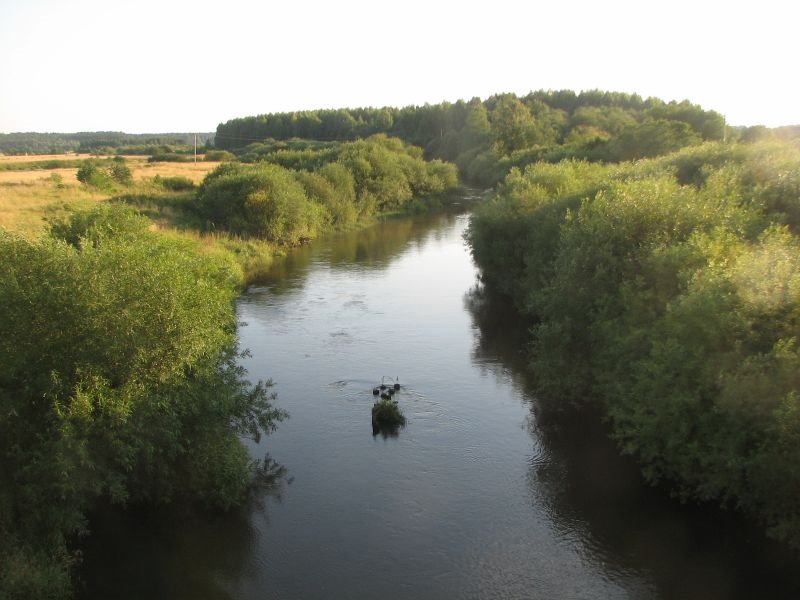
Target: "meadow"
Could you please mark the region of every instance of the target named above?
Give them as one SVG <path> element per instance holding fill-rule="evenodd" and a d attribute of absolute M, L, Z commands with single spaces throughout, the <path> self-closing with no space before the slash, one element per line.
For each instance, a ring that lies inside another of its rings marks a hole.
<path fill-rule="evenodd" d="M 0 156 L 0 227 L 30 238 L 38 237 L 50 222 L 61 219 L 73 211 L 88 208 L 97 203 L 121 194 L 153 193 L 152 180 L 156 177 L 184 177 L 199 185 L 206 174 L 218 166 L 220 162 L 204 161 L 201 156 L 197 162 L 148 162 L 146 156 L 125 156 L 126 163 L 132 174 L 133 182 L 129 188 L 114 190 L 100 190 L 81 184 L 76 177 L 78 166 L 64 167 L 57 165 L 94 158 L 87 154 L 62 154 L 58 155 L 18 156 Z M 41 163 L 54 168 L 39 167 Z"/>

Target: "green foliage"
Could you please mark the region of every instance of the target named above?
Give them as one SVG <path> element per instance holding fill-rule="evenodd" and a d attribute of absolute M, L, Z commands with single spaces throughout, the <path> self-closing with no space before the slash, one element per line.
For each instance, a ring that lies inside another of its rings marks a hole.
<path fill-rule="evenodd" d="M 47 159 L 49 160 L 26 161 L 12 161 L 0 163 L 0 171 L 18 171 L 41 170 L 49 170 L 63 168 L 80 168 L 84 163 L 86 159 Z"/>
<path fill-rule="evenodd" d="M 48 178 L 57 188 L 63 188 L 64 186 L 63 182 L 63 178 L 60 174 L 52 171 Z"/>
<path fill-rule="evenodd" d="M 0 566 L 0 588 L 7 597 L 63 597 L 70 558 L 63 540 L 84 528 L 86 510 L 100 497 L 116 503 L 191 501 L 225 509 L 241 501 L 253 469 L 239 435 L 257 437 L 284 416 L 273 405 L 268 383 L 251 386 L 238 365 L 233 301 L 241 275 L 232 257 L 199 252 L 192 243 L 150 232 L 145 221 L 127 209 L 111 206 L 76 215 L 69 223 L 52 227 L 52 234 L 34 242 L 0 231 L 0 300 L 5 308 L 0 319 Z"/>
<path fill-rule="evenodd" d="M 492 111 L 491 124 L 492 133 L 495 143 L 501 152 L 506 154 L 530 146 L 533 139 L 534 133 L 534 121 L 529 109 L 514 95 L 504 95 L 499 100 Z"/>
<path fill-rule="evenodd" d="M 235 160 L 236 156 L 231 152 L 224 150 L 207 150 L 204 156 L 204 160 L 209 161 L 226 161 Z"/>
<path fill-rule="evenodd" d="M 426 198 L 438 195 L 458 185 L 457 173 L 454 166 L 437 160 L 425 162 L 421 150 L 394 138 L 379 135 L 354 142 L 293 150 L 278 150 L 262 155 L 256 164 L 224 163 L 206 177 L 198 193 L 198 212 L 209 228 L 222 229 L 238 235 L 258 237 L 286 245 L 295 245 L 311 239 L 327 226 L 344 227 L 353 224 L 360 218 L 409 206 L 413 198 Z M 291 170 L 283 164 L 292 164 L 299 170 Z"/>
<path fill-rule="evenodd" d="M 148 158 L 148 162 L 192 162 L 193 158 L 191 155 L 187 154 L 168 151 L 164 151 L 159 149 Z"/>
<path fill-rule="evenodd" d="M 167 176 L 163 177 L 157 174 L 153 179 L 154 183 L 170 191 L 187 191 L 195 188 L 194 182 L 189 178 L 181 176 Z"/>
<path fill-rule="evenodd" d="M 109 190 L 113 189 L 113 179 L 106 169 L 104 169 L 96 159 L 86 159 L 76 173 L 76 177 L 82 184 L 104 190 Z"/>
<path fill-rule="evenodd" d="M 10 537 L 14 535 L 8 528 L 0 526 L 0 531 L 4 539 L 0 540 L 0 596 L 5 600 L 28 600 L 33 598 L 47 600 L 62 600 L 71 596 L 71 583 L 68 569 L 72 561 L 63 546 L 59 546 L 50 553 L 43 550 L 39 550 Z"/>
<path fill-rule="evenodd" d="M 800 316 L 800 244 L 796 236 L 800 151 L 790 145 L 772 142 L 746 145 L 705 144 L 659 158 L 611 166 L 570 161 L 554 165 L 537 165 L 509 173 L 496 199 L 475 211 L 467 236 L 486 283 L 511 295 L 519 308 L 534 319 L 531 364 L 543 402 L 579 405 L 595 401 L 605 410 L 621 448 L 637 457 L 648 480 L 669 482 L 680 496 L 739 506 L 763 520 L 771 534 L 800 547 L 799 447 L 800 435 L 800 351 L 796 343 Z"/>
<path fill-rule="evenodd" d="M 655 98 L 644 100 L 638 95 L 590 90 L 577 94 L 567 90 L 534 92 L 522 97 L 511 94 L 496 95 L 482 101 L 478 98 L 450 103 L 399 108 L 366 108 L 279 113 L 235 119 L 217 126 L 216 147 L 236 151 L 244 160 L 253 161 L 271 153 L 269 160 L 293 169 L 316 169 L 320 164 L 308 167 L 310 158 L 321 159 L 319 155 L 303 154 L 303 141 L 318 144 L 367 138 L 377 133 L 393 136 L 425 149 L 426 156 L 456 162 L 463 177 L 479 185 L 493 185 L 502 179 L 512 167 L 523 168 L 529 164 L 543 160 L 553 162 L 568 158 L 602 161 L 620 161 L 661 155 L 699 142 L 721 140 L 725 134 L 725 123 L 721 115 L 685 101 L 667 103 Z"/>
<path fill-rule="evenodd" d="M 120 184 L 125 185 L 132 183 L 132 174 L 126 163 L 124 158 L 120 156 L 117 156 L 112 159 L 109 169 L 109 174 L 113 180 Z"/>
<path fill-rule="evenodd" d="M 646 121 L 640 124 L 624 129 L 619 136 L 608 142 L 608 157 L 612 160 L 624 161 L 638 158 L 653 157 L 670 153 L 686 146 L 695 145 L 702 141 L 702 137 L 688 123 L 672 120 L 660 119 Z"/>
<path fill-rule="evenodd" d="M 87 244 L 95 247 L 110 239 L 117 241 L 123 240 L 133 242 L 146 235 L 149 228 L 149 221 L 129 209 L 119 205 L 108 205 L 102 204 L 90 211 L 84 211 L 76 213 L 67 221 L 54 223 L 51 227 L 50 233 L 52 237 L 63 241 L 77 248 Z"/>
<path fill-rule="evenodd" d="M 304 240 L 314 237 L 321 221 L 321 213 L 319 207 L 308 199 L 303 188 L 292 172 L 279 166 L 267 163 L 249 166 L 236 163 L 224 163 L 207 176 L 200 189 L 198 199 L 201 214 L 215 227 L 220 227 L 238 234 L 254 236 L 288 245 L 296 245 Z"/>
<path fill-rule="evenodd" d="M 391 398 L 382 398 L 374 403 L 371 411 L 373 431 L 376 433 L 380 432 L 389 433 L 395 432 L 406 424 L 406 419 L 401 410 L 397 401 Z"/>
<path fill-rule="evenodd" d="M 108 191 L 112 191 L 116 184 L 127 186 L 132 183 L 132 174 L 123 157 L 117 156 L 110 160 L 102 161 L 95 159 L 87 159 L 82 161 L 76 175 L 76 179 L 85 185 Z"/>
<path fill-rule="evenodd" d="M 74 152 L 108 154 L 151 154 L 155 146 L 166 146 L 171 149 L 189 148 L 188 143 L 193 141 L 194 134 L 182 133 L 148 134 L 131 134 L 120 132 L 41 133 L 29 132 L 15 132 L 17 133 L 0 134 L 0 152 L 7 154 L 54 154 L 68 152 Z M 196 135 L 199 143 L 205 143 L 213 136 L 209 133 L 201 133 Z"/>

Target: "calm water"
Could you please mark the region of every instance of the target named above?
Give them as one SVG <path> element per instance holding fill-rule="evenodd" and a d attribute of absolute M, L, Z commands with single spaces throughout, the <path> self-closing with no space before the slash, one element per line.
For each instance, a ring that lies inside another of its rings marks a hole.
<path fill-rule="evenodd" d="M 240 512 L 222 517 L 184 514 L 99 514 L 86 547 L 85 598 L 356 599 L 382 598 L 637 599 L 674 598 L 720 599 L 800 597 L 800 584 L 789 554 L 765 542 L 738 519 L 715 510 L 682 507 L 669 501 L 663 492 L 643 487 L 634 467 L 615 453 L 595 421 L 563 423 L 540 414 L 523 373 L 522 341 L 524 333 L 508 307 L 483 297 L 462 234 L 469 220 L 465 213 L 394 220 L 363 231 L 326 240 L 292 254 L 263 286 L 251 289 L 238 302 L 242 343 L 253 355 L 244 361 L 253 379 L 274 378 L 280 404 L 292 417 L 251 450 L 256 457 L 270 456 L 282 469 L 277 483 Z M 373 436 L 370 421 L 371 389 L 383 376 L 398 377 L 403 387 L 397 398 L 409 421 L 397 437 Z"/>

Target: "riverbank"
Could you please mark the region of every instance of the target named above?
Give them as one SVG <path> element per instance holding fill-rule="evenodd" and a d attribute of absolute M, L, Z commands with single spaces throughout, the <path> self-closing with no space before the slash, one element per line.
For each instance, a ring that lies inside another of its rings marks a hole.
<path fill-rule="evenodd" d="M 476 211 L 467 236 L 486 282 L 511 297 L 518 309 L 537 323 L 531 330 L 531 364 L 539 395 L 556 406 L 595 405 L 612 425 L 613 435 L 621 450 L 637 459 L 648 482 L 667 483 L 682 500 L 713 501 L 740 508 L 763 523 L 768 534 L 800 547 L 796 465 L 800 460 L 797 435 L 800 352 L 795 341 L 800 317 L 800 285 L 795 266 L 800 262 L 800 210 L 797 203 L 800 151 L 788 142 L 752 144 L 708 144 L 646 161 L 606 165 L 569 161 L 553 165 L 540 164 L 508 176 L 499 196 Z"/>

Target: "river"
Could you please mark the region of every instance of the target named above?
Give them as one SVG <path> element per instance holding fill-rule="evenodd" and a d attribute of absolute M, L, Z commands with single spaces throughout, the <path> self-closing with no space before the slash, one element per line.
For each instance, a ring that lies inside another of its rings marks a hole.
<path fill-rule="evenodd" d="M 646 488 L 630 460 L 619 457 L 595 418 L 565 421 L 543 416 L 524 373 L 524 329 L 509 307 L 484 295 L 462 235 L 469 221 L 465 208 L 437 215 L 393 219 L 361 231 L 338 235 L 292 252 L 262 285 L 249 289 L 238 301 L 242 345 L 252 353 L 243 362 L 253 379 L 274 379 L 279 405 L 292 415 L 251 451 L 274 462 L 275 483 L 263 490 L 242 511 L 214 516 L 160 511 L 98 514 L 92 523 L 93 535 L 84 542 L 84 598 L 355 599 L 726 599 L 800 597 L 796 558 L 736 516 L 716 509 L 680 506 L 663 491 Z M 403 385 L 396 397 L 408 420 L 396 436 L 373 435 L 370 419 L 372 389 L 385 375 Z"/>

